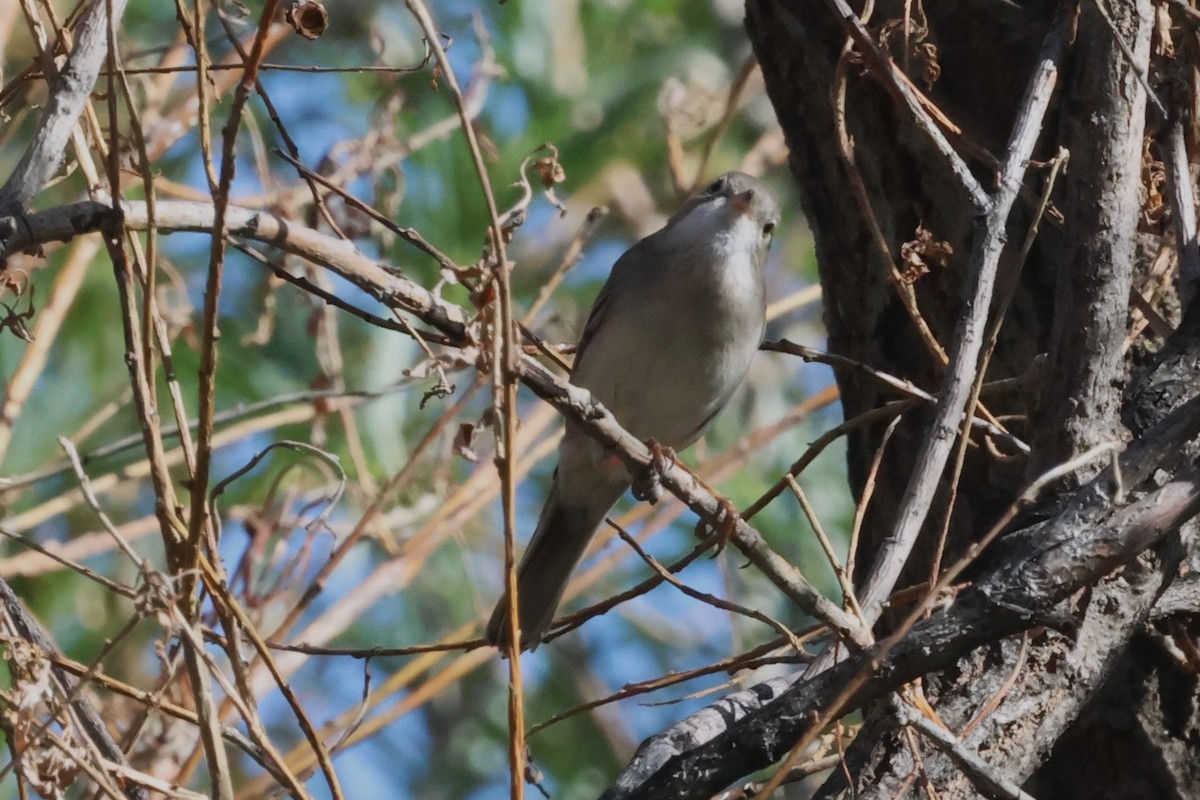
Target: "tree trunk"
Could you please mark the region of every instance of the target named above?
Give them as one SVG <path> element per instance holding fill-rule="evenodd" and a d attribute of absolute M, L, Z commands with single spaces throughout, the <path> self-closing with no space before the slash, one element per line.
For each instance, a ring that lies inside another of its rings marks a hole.
<path fill-rule="evenodd" d="M 1050 208 L 1024 260 L 1021 251 L 1052 169 L 1030 169 L 1010 222 L 993 311 L 1006 314 L 985 379 L 1021 378 L 1018 390 L 983 394 L 983 405 L 1032 448 L 1027 457 L 977 444 L 968 452 L 958 481 L 949 468 L 900 585 L 928 581 L 948 507 L 951 518 L 943 567 L 992 526 L 1030 479 L 1119 435 L 1123 384 L 1132 359 L 1149 360 L 1145 333 L 1129 347 L 1131 287 L 1150 296 L 1151 261 L 1175 246 L 1160 206 L 1163 116 L 1147 103 L 1147 88 L 1188 108 L 1194 39 L 1171 58 L 1161 26 L 1173 21 L 1147 2 L 1083 4 L 1078 9 L 1076 34 L 1034 157 L 1048 161 L 1066 147 L 1070 163 L 1050 188 Z M 962 309 L 963 262 L 971 247 L 972 219 L 979 213 L 946 162 L 878 74 L 847 44 L 847 29 L 828 3 L 749 0 L 747 24 L 791 151 L 791 166 L 816 239 L 830 349 L 936 392 L 944 365 L 923 341 L 896 277 L 913 264 L 930 270 L 911 283 L 917 309 L 936 339 L 947 346 Z M 1173 626 L 1139 630 L 1166 583 L 1150 558 L 1112 576 L 1074 601 L 1080 627 L 1075 639 L 1037 630 L 981 649 L 925 684 L 942 720 L 970 746 L 1037 797 L 1200 797 L 1195 674 L 1183 670 L 1165 631 L 1186 637 L 1191 618 L 1175 617 Z M 903 2 L 877 2 L 867 28 L 961 134 L 948 136 L 985 189 L 991 189 L 1038 53 L 1058 9 L 1054 2 L 959 1 L 915 5 L 905 31 Z M 922 773 L 914 769 L 913 754 L 885 709 L 874 709 L 848 757 L 854 790 L 845 785 L 846 771 L 835 770 L 821 796 L 892 797 L 919 779 L 930 781 L 940 797 L 975 796 L 975 788 L 949 758 L 921 745 Z M 889 532 L 929 415 L 911 414 L 900 423 L 886 450 L 863 529 L 857 572 L 863 574 L 880 539 Z M 856 371 L 836 375 L 848 420 L 893 398 L 879 383 Z M 861 493 L 885 426 L 878 424 L 852 433 L 848 454 L 852 489 Z M 1055 484 L 1061 493 L 1071 490 L 1104 464 L 1098 463 Z M 954 254 L 940 267 L 921 241 L 944 242 Z M 1152 302 L 1170 320 L 1173 300 L 1169 292 Z M 850 147 L 840 146 L 839 103 Z M 1006 280 L 1014 287 L 1009 306 L 1001 310 Z M 1185 74 L 1189 82 L 1166 84 L 1166 74 Z M 1192 28 L 1173 28 L 1176 37 L 1194 37 Z"/>

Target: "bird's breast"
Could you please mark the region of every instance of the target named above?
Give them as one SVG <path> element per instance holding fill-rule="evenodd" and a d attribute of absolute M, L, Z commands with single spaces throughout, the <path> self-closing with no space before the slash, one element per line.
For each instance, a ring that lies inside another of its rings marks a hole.
<path fill-rule="evenodd" d="M 613 313 L 588 347 L 587 357 L 572 380 L 593 392 L 632 434 L 678 448 L 689 445 L 723 406 L 744 377 L 761 340 L 764 322 L 763 286 L 757 265 L 749 258 L 725 258 L 719 263 L 680 265 L 685 272 L 647 287 L 618 313 Z"/>

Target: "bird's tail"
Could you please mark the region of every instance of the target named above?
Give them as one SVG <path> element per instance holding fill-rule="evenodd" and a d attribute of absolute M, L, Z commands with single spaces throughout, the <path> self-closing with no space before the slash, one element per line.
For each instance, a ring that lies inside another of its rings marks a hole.
<path fill-rule="evenodd" d="M 606 497 L 590 497 L 584 506 L 569 505 L 561 502 L 556 480 L 543 509 L 535 532 L 517 568 L 519 622 L 521 629 L 521 648 L 531 650 L 537 647 L 551 622 L 573 571 L 581 559 L 594 533 L 608 511 L 624 491 L 624 487 L 612 487 L 612 491 L 601 491 Z M 487 641 L 503 649 L 509 640 L 509 600 L 507 590 L 494 609 L 486 630 Z"/>

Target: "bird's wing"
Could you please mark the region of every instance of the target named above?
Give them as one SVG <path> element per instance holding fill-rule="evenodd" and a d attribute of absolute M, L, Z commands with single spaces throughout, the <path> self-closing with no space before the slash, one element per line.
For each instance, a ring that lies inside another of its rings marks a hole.
<path fill-rule="evenodd" d="M 632 272 L 636 269 L 643 273 L 648 267 L 653 268 L 656 259 L 643 257 L 651 254 L 641 251 L 653 251 L 656 233 L 636 243 L 617 260 L 612 269 L 608 278 L 594 301 L 576 347 L 573 372 L 578 368 L 585 356 L 587 348 L 597 332 L 604 324 L 615 303 L 615 296 L 617 292 L 613 287 L 618 283 L 622 283 L 622 292 L 638 291 L 647 276 L 643 274 L 631 274 L 625 277 L 624 272 Z M 633 265 L 642 264 L 640 268 Z"/>
<path fill-rule="evenodd" d="M 581 364 L 588 345 L 602 325 L 612 304 L 613 290 L 613 282 L 611 274 L 601 289 L 593 303 L 581 334 L 576 346 L 573 371 Z"/>

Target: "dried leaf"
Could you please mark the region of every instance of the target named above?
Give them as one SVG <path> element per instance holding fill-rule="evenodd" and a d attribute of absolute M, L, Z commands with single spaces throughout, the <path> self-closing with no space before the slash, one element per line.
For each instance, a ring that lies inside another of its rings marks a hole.
<path fill-rule="evenodd" d="M 1155 6 L 1155 21 L 1154 50 L 1156 55 L 1168 58 L 1175 58 L 1176 50 L 1171 33 L 1172 26 L 1169 8 L 1165 2 Z"/>
<path fill-rule="evenodd" d="M 285 12 L 285 20 L 293 27 L 295 31 L 309 40 L 313 40 L 321 36 L 328 26 L 329 19 L 327 11 L 318 0 L 292 0 Z"/>
<path fill-rule="evenodd" d="M 565 171 L 561 164 L 558 160 L 557 155 L 545 157 L 537 160 L 533 163 L 533 168 L 539 173 L 543 187 L 550 190 L 554 185 L 565 181 Z"/>
<path fill-rule="evenodd" d="M 470 463 L 477 463 L 479 459 L 477 454 L 473 448 L 473 444 L 477 430 L 476 423 L 461 423 L 453 441 L 453 449 L 454 453 Z"/>
<path fill-rule="evenodd" d="M 1151 148 L 1153 143 L 1151 137 L 1147 136 L 1144 140 L 1142 158 L 1142 178 L 1144 197 L 1141 213 L 1141 228 L 1143 232 L 1151 232 L 1160 233 L 1165 220 L 1167 209 L 1167 201 L 1163 194 L 1167 179 L 1164 163 L 1154 158 Z"/>
<path fill-rule="evenodd" d="M 922 79 L 928 92 L 941 76 L 941 67 L 937 57 L 938 53 L 936 45 L 929 43 L 923 43 L 914 47 L 913 57 L 922 67 Z"/>
<path fill-rule="evenodd" d="M 919 224 L 914 239 L 904 243 L 900 248 L 901 264 L 901 280 L 911 285 L 935 268 L 945 268 L 954 252 L 952 246 L 946 241 L 936 239 L 931 231 Z"/>
<path fill-rule="evenodd" d="M 936 45 L 928 40 L 930 31 L 922 3 L 917 2 L 912 9 L 912 14 L 906 27 L 904 19 L 893 19 L 885 21 L 877 30 L 877 40 L 882 48 L 891 55 L 896 63 L 902 65 L 909 74 L 918 75 L 925 85 L 926 91 L 930 90 L 940 77 L 941 69 Z"/>

